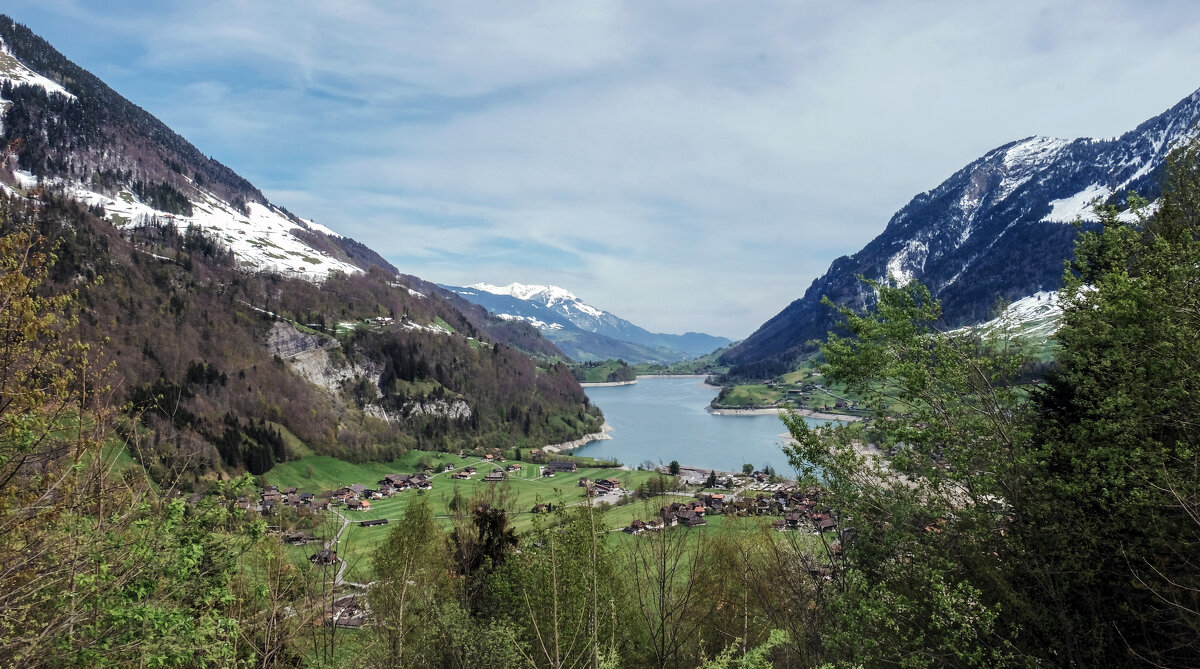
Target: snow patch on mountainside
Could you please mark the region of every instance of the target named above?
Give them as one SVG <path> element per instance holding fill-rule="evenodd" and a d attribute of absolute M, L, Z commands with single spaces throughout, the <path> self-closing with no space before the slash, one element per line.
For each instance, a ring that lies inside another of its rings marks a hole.
<path fill-rule="evenodd" d="M 560 330 L 564 329 L 564 325 L 557 323 L 548 323 L 531 316 L 522 316 L 503 313 L 498 313 L 494 315 L 502 320 L 513 321 L 524 321 L 529 323 L 540 330 Z"/>
<path fill-rule="evenodd" d="M 1043 220 L 1055 222 L 1070 223 L 1077 220 L 1092 221 L 1097 220 L 1093 210 L 1094 204 L 1098 201 L 1102 202 L 1111 195 L 1112 191 L 1106 186 L 1097 183 L 1093 183 L 1080 192 L 1068 197 L 1049 201 L 1052 211 Z"/>
<path fill-rule="evenodd" d="M 999 202 L 1005 199 L 1018 188 L 1026 183 L 1036 174 L 1052 164 L 1059 154 L 1070 142 L 1062 139 L 1038 136 L 1027 139 L 1017 143 L 1006 151 L 1003 161 L 1005 174 L 997 190 L 994 201 Z"/>
<path fill-rule="evenodd" d="M 45 89 L 48 93 L 61 95 L 73 100 L 77 98 L 59 84 L 29 69 L 14 56 L 6 44 L 0 39 L 0 81 L 10 81 L 14 86 L 23 84 L 37 86 Z"/>
<path fill-rule="evenodd" d="M 194 225 L 215 237 L 232 251 L 239 262 L 249 269 L 273 271 L 286 275 L 317 281 L 322 280 L 332 272 L 357 273 L 363 271 L 356 266 L 313 248 L 291 233 L 293 229 L 304 227 L 329 234 L 328 228 L 303 219 L 303 225 L 298 224 L 277 208 L 253 202 L 246 205 L 246 215 L 206 190 L 198 187 L 200 198 L 191 200 L 193 214 L 186 216 L 159 211 L 140 201 L 131 191 L 122 191 L 114 198 L 91 190 L 76 182 L 65 182 L 60 179 L 43 179 L 42 184 L 63 189 L 68 196 L 87 205 L 103 207 L 106 218 L 121 228 L 144 226 L 154 221 L 171 223 L 182 229 Z M 14 171 L 17 182 L 22 188 L 31 188 L 40 182 L 31 173 Z"/>
<path fill-rule="evenodd" d="M 1018 333 L 1026 339 L 1038 341 L 1048 340 L 1058 329 L 1061 322 L 1062 310 L 1057 292 L 1042 291 L 1010 303 L 998 317 L 975 327 L 979 332 L 990 333 L 1002 330 Z"/>
<path fill-rule="evenodd" d="M 928 252 L 928 246 L 922 241 L 914 239 L 908 241 L 904 248 L 889 259 L 886 266 L 886 278 L 895 281 L 896 285 L 903 286 L 912 281 L 918 271 L 923 270 Z"/>

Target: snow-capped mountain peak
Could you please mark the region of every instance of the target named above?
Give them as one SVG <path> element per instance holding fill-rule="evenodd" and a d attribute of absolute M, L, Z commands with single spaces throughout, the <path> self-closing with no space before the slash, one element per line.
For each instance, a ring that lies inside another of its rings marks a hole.
<path fill-rule="evenodd" d="M 486 283 L 478 283 L 465 287 L 443 286 L 505 320 L 529 322 L 576 360 L 590 360 L 620 357 L 632 362 L 661 362 L 678 360 L 708 353 L 729 343 L 728 339 L 697 333 L 678 335 L 652 333 L 609 312 L 587 304 L 570 291 L 557 286 L 515 283 L 499 286 Z"/>
<path fill-rule="evenodd" d="M 505 295 L 528 301 L 538 297 L 539 301 L 546 302 L 568 300 L 578 300 L 577 296 L 565 289 L 551 285 L 524 284 L 516 282 L 504 286 L 500 286 L 484 283 L 477 283 L 468 287 L 498 295 Z"/>

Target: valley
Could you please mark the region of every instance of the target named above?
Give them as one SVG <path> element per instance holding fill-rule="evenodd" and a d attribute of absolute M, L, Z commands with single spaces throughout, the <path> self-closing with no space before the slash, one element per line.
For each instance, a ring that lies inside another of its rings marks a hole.
<path fill-rule="evenodd" d="M 805 227 L 790 220 L 762 235 L 757 221 L 778 216 L 779 192 L 806 188 L 845 157 L 805 174 L 788 169 L 786 156 L 817 149 L 730 119 L 770 120 L 754 105 L 722 109 L 732 130 L 688 149 L 655 143 L 690 127 L 669 116 L 634 131 L 641 156 L 625 155 L 611 133 L 557 127 L 560 118 L 624 125 L 631 118 L 549 106 L 519 127 L 459 127 L 461 138 L 437 134 L 443 124 L 535 99 L 542 104 L 648 61 L 669 74 L 686 63 L 589 36 L 603 17 L 577 21 L 554 68 L 543 62 L 560 30 L 500 18 L 498 7 L 460 44 L 422 54 L 399 79 L 372 80 L 403 59 L 386 55 L 347 73 L 324 65 L 359 40 L 328 39 L 338 20 L 255 51 L 262 64 L 219 82 L 206 53 L 161 54 L 190 33 L 145 22 L 116 33 L 172 34 L 171 43 L 140 42 L 152 67 L 198 78 L 184 100 L 153 101 L 190 129 L 258 133 L 260 155 L 304 155 L 308 163 L 257 168 L 262 190 L 9 16 L 0 22 L 0 666 L 487 667 L 1129 666 L 1190 667 L 1200 655 L 1200 435 L 1194 421 L 1200 410 L 1200 90 L 1123 134 L 1103 139 L 1028 137 L 989 150 L 903 205 L 859 251 L 838 258 L 802 294 L 740 341 L 699 332 L 657 333 L 589 303 L 554 282 L 628 299 L 620 310 L 663 330 L 694 317 L 724 327 L 756 315 L 755 291 L 795 288 L 794 277 L 748 271 L 743 258 L 790 269 L 776 250 Z M 295 56 L 306 66 L 279 79 L 339 109 L 339 114 L 256 115 L 250 81 Z M 776 65 L 758 48 L 722 53 L 720 95 L 699 96 L 702 108 L 761 87 L 783 89 L 790 76 L 747 77 Z M 474 63 L 508 40 L 522 46 L 508 79 L 424 77 L 420 69 L 452 52 Z M 268 137 L 281 126 L 365 126 L 383 116 L 400 129 L 342 144 Z M 694 106 L 687 77 L 620 97 L 646 115 Z M 379 250 L 271 201 L 288 197 L 378 244 Z M 833 239 L 858 204 L 785 214 L 820 219 Z M 682 20 L 688 61 L 737 31 L 695 35 Z M 547 150 L 570 158 L 521 173 L 507 163 Z M 644 29 L 613 18 L 614 33 L 645 50 Z M 619 156 L 615 164 L 572 146 L 580 135 Z M 439 157 L 467 145 L 477 152 L 445 173 Z M 479 279 L 527 273 L 544 283 L 493 285 Z M 430 19 L 376 8 L 380 16 L 408 27 Z M 336 184 L 337 202 L 314 196 L 316 179 Z M 433 268 L 465 287 L 405 273 Z M 218 114 L 202 104 L 207 95 L 237 102 Z M 420 41 L 415 30 L 388 32 L 388 42 Z M 112 77 L 141 76 L 98 58 Z M 753 183 L 731 179 L 729 165 L 756 176 Z M 780 110 L 798 132 L 811 119 Z M 863 161 L 864 193 L 879 187 Z M 833 249 L 812 236 L 805 254 Z M 317 43 L 322 59 L 293 54 Z M 573 200 L 573 169 L 587 194 Z"/>

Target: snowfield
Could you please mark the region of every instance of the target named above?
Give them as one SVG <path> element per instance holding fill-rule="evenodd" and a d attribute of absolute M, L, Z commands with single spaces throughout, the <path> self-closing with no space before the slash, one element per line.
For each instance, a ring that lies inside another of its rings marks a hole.
<path fill-rule="evenodd" d="M 45 185 L 63 189 L 68 196 L 89 206 L 101 206 L 107 219 L 120 228 L 139 227 L 155 221 L 172 223 L 182 229 L 194 225 L 213 236 L 228 247 L 242 266 L 251 270 L 275 271 L 285 275 L 320 281 L 333 272 L 358 273 L 363 271 L 355 265 L 313 248 L 293 234 L 292 230 L 304 227 L 333 236 L 338 236 L 327 228 L 303 219 L 298 223 L 276 208 L 252 202 L 247 205 L 247 213 L 243 214 L 205 189 L 199 187 L 200 198 L 191 200 L 193 215 L 185 216 L 159 211 L 142 202 L 131 192 L 123 190 L 114 198 L 91 190 L 76 182 L 56 180 L 46 180 Z M 16 171 L 18 186 L 31 188 L 39 182 L 32 174 Z"/>
<path fill-rule="evenodd" d="M 29 69 L 14 56 L 6 44 L 0 39 L 0 81 L 10 81 L 14 86 L 22 84 L 38 86 L 44 88 L 48 93 L 62 95 L 73 100 L 77 98 L 59 84 Z"/>

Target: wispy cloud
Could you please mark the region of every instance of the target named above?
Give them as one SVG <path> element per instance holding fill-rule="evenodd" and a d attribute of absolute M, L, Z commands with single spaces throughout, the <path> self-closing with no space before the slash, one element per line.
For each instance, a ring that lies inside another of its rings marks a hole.
<path fill-rule="evenodd" d="M 119 90 L 243 173 L 283 205 L 370 244 L 409 273 L 448 283 L 554 282 L 647 328 L 744 336 L 805 290 L 836 256 L 853 252 L 879 232 L 895 210 L 989 148 L 1032 134 L 1113 136 L 1200 87 L 1200 6 L 1193 2 L 1051 2 L 924 3 L 722 2 L 418 2 L 217 0 L 205 3 L 18 2 L 12 12 L 92 70 L 113 73 Z"/>

